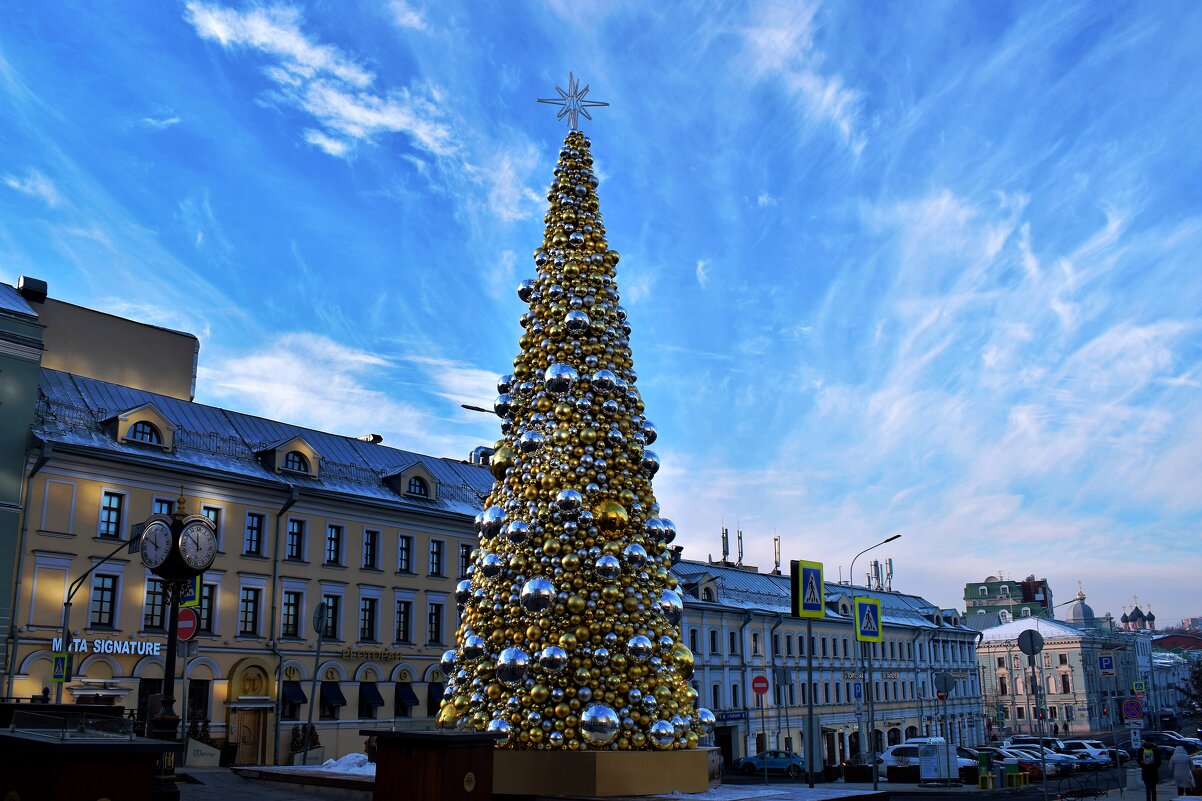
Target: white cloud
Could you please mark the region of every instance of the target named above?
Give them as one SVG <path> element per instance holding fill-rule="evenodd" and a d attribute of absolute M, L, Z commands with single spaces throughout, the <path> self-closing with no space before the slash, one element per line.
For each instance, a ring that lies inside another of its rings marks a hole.
<path fill-rule="evenodd" d="M 527 185 L 527 181 L 539 164 L 538 152 L 531 142 L 523 147 L 501 150 L 484 159 L 487 166 L 483 168 L 465 165 L 465 172 L 488 187 L 488 209 L 501 221 L 509 223 L 532 218 L 546 202 Z"/>
<path fill-rule="evenodd" d="M 402 0 L 392 0 L 389 7 L 393 21 L 400 27 L 404 28 L 424 31 L 428 29 L 428 24 L 423 13 Z"/>
<path fill-rule="evenodd" d="M 60 206 L 61 198 L 53 182 L 40 172 L 34 169 L 30 169 L 23 178 L 10 174 L 5 174 L 3 178 L 4 184 L 17 191 L 42 200 L 50 207 Z"/>
<path fill-rule="evenodd" d="M 779 199 L 765 191 L 761 191 L 756 200 L 758 206 L 761 208 L 765 208 L 777 205 Z"/>
<path fill-rule="evenodd" d="M 418 148 L 437 155 L 446 155 L 457 150 L 450 128 L 440 120 L 439 89 L 429 86 L 382 90 L 374 88 L 377 75 L 338 48 L 315 41 L 302 31 L 303 17 L 299 9 L 283 6 L 253 8 L 243 11 L 195 1 L 187 3 L 186 17 L 202 38 L 219 43 L 224 48 L 244 47 L 275 59 L 275 63 L 266 65 L 263 72 L 279 87 L 273 98 L 306 112 L 318 122 L 320 129 L 305 129 L 303 139 L 331 156 L 347 157 L 356 144 L 371 142 L 383 134 L 406 134 Z"/>
<path fill-rule="evenodd" d="M 141 119 L 141 123 L 147 127 L 157 130 L 163 130 L 178 125 L 182 121 L 179 116 L 170 114 L 161 116 L 146 116 Z"/>
<path fill-rule="evenodd" d="M 702 288 L 707 287 L 709 282 L 708 263 L 706 260 L 698 260 L 696 263 L 695 272 L 698 283 Z"/>

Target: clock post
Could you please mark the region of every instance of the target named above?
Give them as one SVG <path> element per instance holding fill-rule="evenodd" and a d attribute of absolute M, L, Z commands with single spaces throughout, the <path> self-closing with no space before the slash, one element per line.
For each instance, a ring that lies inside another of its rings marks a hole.
<path fill-rule="evenodd" d="M 160 710 L 151 718 L 149 736 L 158 739 L 174 741 L 178 738 L 179 717 L 175 710 L 175 677 L 178 642 L 180 596 L 186 583 L 202 573 L 212 565 L 216 554 L 216 533 L 214 523 L 202 515 L 187 515 L 185 497 L 181 494 L 173 515 L 155 515 L 146 522 L 140 549 L 143 562 L 153 573 L 164 580 L 164 590 L 169 607 L 168 634 Z M 175 752 L 164 752 L 157 767 L 152 797 L 158 801 L 178 801 L 179 791 L 175 779 Z"/>

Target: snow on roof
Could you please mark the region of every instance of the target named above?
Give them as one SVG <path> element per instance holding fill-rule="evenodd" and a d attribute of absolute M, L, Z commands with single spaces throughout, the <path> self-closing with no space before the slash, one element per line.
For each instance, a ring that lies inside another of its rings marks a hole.
<path fill-rule="evenodd" d="M 984 642 L 1015 640 L 1022 631 L 1035 630 L 1047 639 L 1084 638 L 1092 635 L 1078 628 L 1053 620 L 1037 617 L 1028 617 L 1014 620 L 1012 622 L 984 629 L 982 633 Z"/>

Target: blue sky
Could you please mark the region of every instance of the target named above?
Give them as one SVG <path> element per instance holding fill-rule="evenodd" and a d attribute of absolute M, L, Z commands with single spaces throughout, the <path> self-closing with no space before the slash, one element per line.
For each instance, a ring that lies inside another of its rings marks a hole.
<path fill-rule="evenodd" d="M 899 530 L 905 538 L 876 553 L 896 559 L 895 587 L 959 606 L 964 582 L 992 574 L 1048 576 L 1058 601 L 1069 601 L 1081 580 L 1095 610 L 1119 614 L 1135 595 L 1164 622 L 1202 613 L 1197 581 L 1202 527 L 1202 279 L 1200 103 L 1202 8 L 1192 3 L 887 3 L 381 2 L 248 4 L 192 2 L 6 4 L 0 11 L 0 263 L 8 282 L 23 273 L 48 279 L 53 296 L 201 335 L 198 400 L 353 435 L 376 430 L 395 446 L 459 458 L 500 433 L 496 419 L 460 410 L 460 402 L 488 405 L 518 346 L 516 283 L 532 274 L 551 173 L 565 128 L 534 98 L 552 96 L 571 68 L 608 107 L 582 126 L 595 142 L 601 204 L 631 325 L 636 370 L 664 464 L 654 489 L 692 559 L 718 553 L 720 526 L 744 530 L 747 562 L 771 567 L 773 533 L 782 536 L 784 557 L 824 560 L 832 577 L 857 550 Z"/>

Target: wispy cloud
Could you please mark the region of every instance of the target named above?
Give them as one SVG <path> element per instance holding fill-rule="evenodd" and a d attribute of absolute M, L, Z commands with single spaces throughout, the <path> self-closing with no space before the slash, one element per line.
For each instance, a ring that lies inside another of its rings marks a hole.
<path fill-rule="evenodd" d="M 425 14 L 421 11 L 414 8 L 404 0 L 391 0 L 389 8 L 393 21 L 401 28 L 424 31 L 428 29 L 428 25 Z"/>
<path fill-rule="evenodd" d="M 709 263 L 705 260 L 697 260 L 695 268 L 695 273 L 698 284 L 703 288 L 707 288 L 709 281 Z"/>
<path fill-rule="evenodd" d="M 240 10 L 194 0 L 187 4 L 185 16 L 201 37 L 229 49 L 239 47 L 255 51 L 274 60 L 263 71 L 276 85 L 275 99 L 311 115 L 321 128 L 305 130 L 303 139 L 328 154 L 341 157 L 350 155 L 357 144 L 368 143 L 385 134 L 406 134 L 418 148 L 437 155 L 446 155 L 457 149 L 450 128 L 440 118 L 438 89 L 429 85 L 382 90 L 375 88 L 377 75 L 337 47 L 316 41 L 303 31 L 304 17 L 299 9 L 281 5 Z"/>
<path fill-rule="evenodd" d="M 62 200 L 56 187 L 52 181 L 40 172 L 30 168 L 23 177 L 10 174 L 5 174 L 2 179 L 4 184 L 19 192 L 39 199 L 52 208 L 59 206 Z"/>
<path fill-rule="evenodd" d="M 181 118 L 177 115 L 169 113 L 158 115 L 148 115 L 141 118 L 140 123 L 146 127 L 156 130 L 164 130 L 175 126 L 181 123 Z"/>

